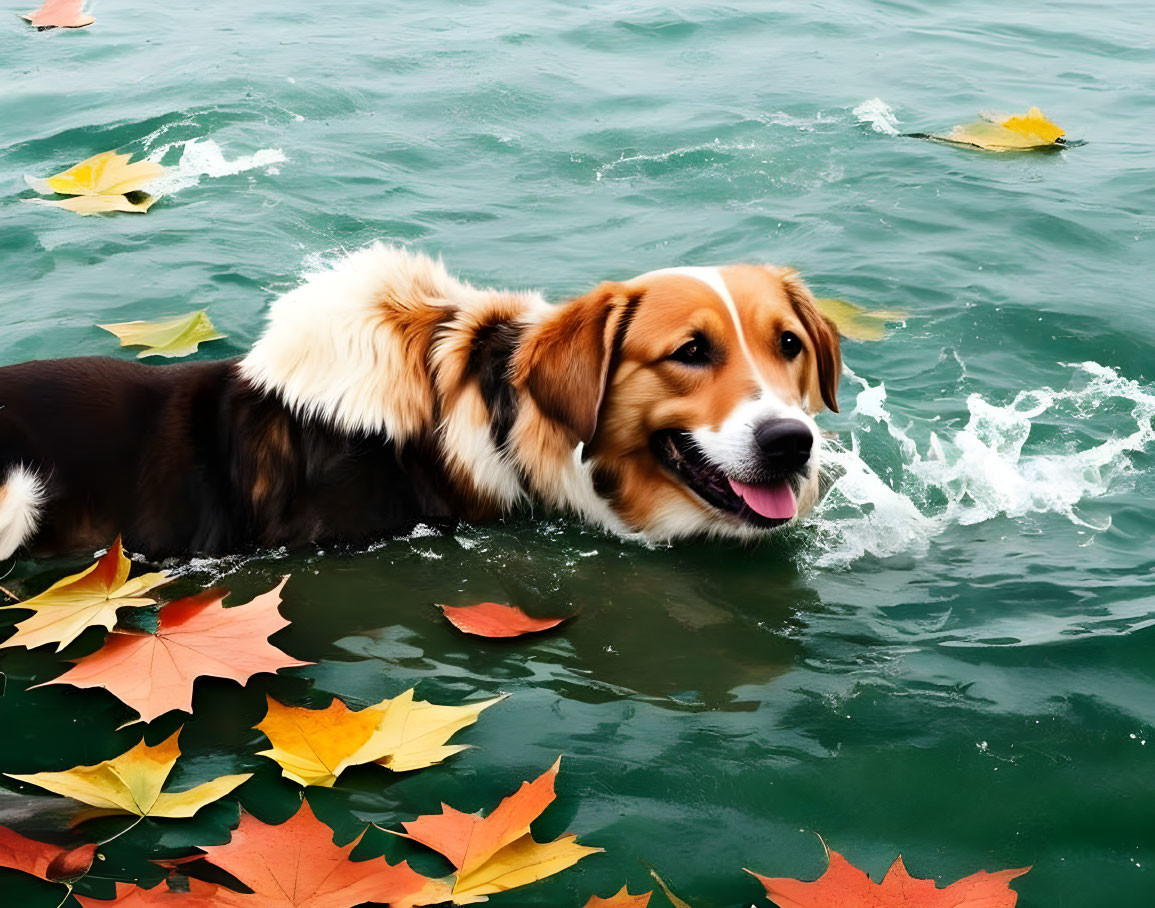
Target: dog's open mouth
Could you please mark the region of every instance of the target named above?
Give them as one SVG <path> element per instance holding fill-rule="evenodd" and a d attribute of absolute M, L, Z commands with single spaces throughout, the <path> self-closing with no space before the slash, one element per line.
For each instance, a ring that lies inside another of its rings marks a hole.
<path fill-rule="evenodd" d="M 720 468 L 707 459 L 686 431 L 668 430 L 654 434 L 652 443 L 655 455 L 664 467 L 679 477 L 690 490 L 713 507 L 752 525 L 767 528 L 780 526 L 797 515 L 797 503 L 794 488 L 788 478 L 771 479 L 763 483 L 747 484 L 727 476 Z"/>

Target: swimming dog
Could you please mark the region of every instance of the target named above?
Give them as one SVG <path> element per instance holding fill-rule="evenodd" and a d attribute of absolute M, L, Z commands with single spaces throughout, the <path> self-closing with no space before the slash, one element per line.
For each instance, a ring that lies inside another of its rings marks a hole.
<path fill-rule="evenodd" d="M 348 255 L 272 303 L 263 335 L 243 358 L 156 366 L 94 356 L 0 367 L 0 558 L 25 546 L 35 554 L 98 548 L 121 533 L 128 549 L 152 555 L 232 552 L 248 548 L 368 542 L 422 523 L 488 522 L 532 504 L 566 512 L 613 533 L 662 541 L 698 535 L 751 538 L 788 523 L 811 508 L 818 496 L 820 437 L 812 416 L 824 406 L 836 411 L 841 362 L 838 335 L 794 270 L 762 265 L 670 268 L 603 284 L 561 305 L 550 305 L 538 293 L 480 289 L 451 276 L 439 261 L 396 247 L 376 245 Z"/>

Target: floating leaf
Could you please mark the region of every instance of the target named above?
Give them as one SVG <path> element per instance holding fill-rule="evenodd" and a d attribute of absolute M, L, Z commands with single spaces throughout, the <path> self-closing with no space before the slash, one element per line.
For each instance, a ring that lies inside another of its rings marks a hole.
<path fill-rule="evenodd" d="M 331 787 L 342 771 L 352 765 L 375 762 L 395 771 L 407 771 L 431 766 L 464 749 L 466 745 L 445 745 L 453 734 L 475 722 L 483 710 L 499 701 L 502 697 L 463 706 L 444 706 L 414 700 L 412 690 L 359 711 L 352 711 L 336 697 L 327 708 L 317 710 L 286 706 L 269 697 L 267 714 L 257 728 L 265 733 L 273 747 L 260 753 L 282 765 L 283 775 L 303 785 Z"/>
<path fill-rule="evenodd" d="M 58 652 L 89 627 L 100 626 L 111 629 L 116 621 L 116 613 L 119 608 L 153 605 L 156 600 L 140 595 L 170 580 L 164 572 L 149 573 L 128 580 L 131 563 L 124 555 L 119 536 L 111 548 L 96 563 L 80 573 L 63 578 L 35 597 L 0 609 L 25 609 L 35 613 L 16 625 L 17 632 L 2 643 L 0 647 L 22 646 L 30 649 L 48 643 L 57 643 Z"/>
<path fill-rule="evenodd" d="M 81 215 L 92 215 L 113 212 L 145 213 L 155 201 L 156 197 L 141 193 L 135 193 L 139 200 L 133 201 L 123 195 L 89 195 L 75 196 L 61 200 L 33 199 L 24 199 L 26 203 L 60 208 L 72 211 Z"/>
<path fill-rule="evenodd" d="M 1052 147 L 1060 143 L 1066 132 L 1051 122 L 1036 105 L 1021 115 L 1003 115 L 987 113 L 979 114 L 983 119 L 952 128 L 949 132 L 942 134 L 930 134 L 929 137 L 944 141 L 972 145 L 983 149 L 998 151 Z"/>
<path fill-rule="evenodd" d="M 459 630 L 472 635 L 493 638 L 513 637 L 546 630 L 561 624 L 566 618 L 539 619 L 530 617 L 517 607 L 489 602 L 484 602 L 475 605 L 459 607 L 440 605 L 444 615 Z"/>
<path fill-rule="evenodd" d="M 342 848 L 334 844 L 332 831 L 315 818 L 307 802 L 303 802 L 296 814 L 286 822 L 278 825 L 267 825 L 242 812 L 240 823 L 226 845 L 202 846 L 210 862 L 228 872 L 254 891 L 251 895 L 220 889 L 214 905 L 244 908 L 351 908 L 364 902 L 401 904 L 403 899 L 421 890 L 428 880 L 414 871 L 405 862 L 391 866 L 383 857 L 354 862 L 348 858 L 360 838 Z"/>
<path fill-rule="evenodd" d="M 835 325 L 840 335 L 845 338 L 858 341 L 881 341 L 886 335 L 886 323 L 903 320 L 908 316 L 905 312 L 898 310 L 869 310 L 850 302 L 841 299 L 825 298 L 815 300 L 818 310 Z"/>
<path fill-rule="evenodd" d="M 51 881 L 73 878 L 72 872 L 83 864 L 83 869 L 74 876 L 83 875 L 91 866 L 96 847 L 93 843 L 73 849 L 29 839 L 6 827 L 0 826 L 0 866 L 17 870 Z"/>
<path fill-rule="evenodd" d="M 601 898 L 593 895 L 583 908 L 647 908 L 653 892 L 631 895 L 628 891 L 628 887 L 624 886 L 618 893 L 608 898 Z"/>
<path fill-rule="evenodd" d="M 550 843 L 539 843 L 533 840 L 529 826 L 555 798 L 554 782 L 560 766 L 560 759 L 537 780 L 523 783 L 519 790 L 502 801 L 489 816 L 467 814 L 443 804 L 441 814 L 423 816 L 403 824 L 406 836 L 444 855 L 457 870 L 451 893 L 454 904 L 469 904 L 489 895 L 525 885 L 565 869 L 584 857 L 603 850 L 577 845 L 575 835 L 565 835 Z"/>
<path fill-rule="evenodd" d="M 130 163 L 131 155 L 107 151 L 92 157 L 56 175 L 43 179 L 25 176 L 26 183 L 34 190 L 42 194 L 83 195 L 122 195 L 140 190 L 148 183 L 162 175 L 167 169 L 161 165 L 148 160 Z"/>
<path fill-rule="evenodd" d="M 32 25 L 41 30 L 56 27 L 79 28 L 94 24 L 95 18 L 81 12 L 85 0 L 48 0 L 38 10 L 20 16 Z"/>
<path fill-rule="evenodd" d="M 826 908 L 837 905 L 859 905 L 874 908 L 1014 908 L 1018 895 L 1008 887 L 1009 881 L 1026 873 L 1029 867 L 989 873 L 981 870 L 940 890 L 933 880 L 913 878 L 909 875 L 900 856 L 895 861 L 880 884 L 875 884 L 868 876 L 835 851 L 828 850 L 828 868 L 818 880 L 805 882 L 789 878 L 768 878 L 747 870 L 764 885 L 768 898 L 782 908 Z"/>
<path fill-rule="evenodd" d="M 149 722 L 172 709 L 192 712 L 192 691 L 196 677 L 209 676 L 231 679 L 243 685 L 254 674 L 310 664 L 290 657 L 267 641 L 269 636 L 290 624 L 278 610 L 286 577 L 272 590 L 243 605 L 227 608 L 222 605 L 226 590 L 212 590 L 171 602 L 160 609 L 156 634 L 113 632 L 100 650 L 79 660 L 71 670 L 45 684 L 66 684 L 82 688 L 103 687 L 138 712 L 142 721 Z"/>
<path fill-rule="evenodd" d="M 90 766 L 79 766 L 65 771 L 28 774 L 4 773 L 9 777 L 35 785 L 111 813 L 128 813 L 140 816 L 185 818 L 193 816 L 199 809 L 224 796 L 250 777 L 249 773 L 222 776 L 182 792 L 161 792 L 162 788 L 179 756 L 178 731 L 159 744 L 150 747 L 143 741 L 118 757 Z"/>
<path fill-rule="evenodd" d="M 196 352 L 200 343 L 226 338 L 213 325 L 205 309 L 187 314 L 153 321 L 135 321 L 97 326 L 119 337 L 122 346 L 144 346 L 148 348 L 137 354 L 137 359 L 151 356 L 182 357 Z"/>

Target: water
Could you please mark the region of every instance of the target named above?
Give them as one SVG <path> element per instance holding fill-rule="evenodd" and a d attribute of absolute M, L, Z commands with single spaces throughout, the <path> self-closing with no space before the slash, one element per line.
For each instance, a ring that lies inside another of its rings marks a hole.
<path fill-rule="evenodd" d="M 334 693 L 359 706 L 417 684 L 423 696 L 448 702 L 512 693 L 459 739 L 478 746 L 443 766 L 400 777 L 359 769 L 309 799 L 344 841 L 367 819 L 392 827 L 443 800 L 469 810 L 488 806 L 564 753 L 559 799 L 542 821 L 542 835 L 572 830 L 608 853 L 494 904 L 580 906 L 591 893 L 646 886 L 648 861 L 694 906 L 764 905 L 744 865 L 770 875 L 817 876 L 824 863 L 816 834 L 876 876 L 901 852 L 913 873 L 947 882 L 978 869 L 1034 865 L 1016 884 L 1023 906 L 1146 905 L 1152 901 L 1155 723 L 1153 344 L 1155 23 L 1135 4 L 876 3 L 770 4 L 425 4 L 253 2 L 228 8 L 93 1 L 92 29 L 34 34 L 15 18 L 0 23 L 2 319 L 0 361 L 120 351 L 94 324 L 207 309 L 228 337 L 199 356 L 237 355 L 255 339 L 268 301 L 317 260 L 380 238 L 438 253 L 467 279 L 567 296 L 598 282 L 671 265 L 764 259 L 798 266 L 818 293 L 910 313 L 884 343 L 846 344 L 841 416 L 822 417 L 843 476 L 807 525 L 758 548 L 697 544 L 650 551 L 549 518 L 388 541 L 368 552 L 302 552 L 186 565 L 178 593 L 224 578 L 241 602 L 290 570 L 283 648 L 317 666 L 254 682 L 243 698 L 228 683 L 204 682 L 183 735 L 185 780 L 259 766 L 261 691 L 321 704 Z M 139 740 L 138 729 L 109 732 L 127 716 L 102 693 L 25 688 L 60 671 L 51 654 L 4 651 L 0 770 L 28 772 L 101 760 Z M 48 175 L 109 147 L 174 164 L 162 200 L 147 215 L 89 219 L 27 205 L 22 174 Z M 987 109 L 1022 111 L 1035 103 L 1086 146 L 1054 154 L 984 153 L 896 136 L 949 127 Z M 543 614 L 579 613 L 561 632 L 506 646 L 466 640 L 443 624 L 434 602 L 511 601 Z M 103 875 L 156 880 L 143 858 L 226 838 L 232 808 L 216 806 L 194 821 L 146 824 L 108 847 Z M 33 836 L 59 834 L 66 803 L 4 785 L 0 819 Z M 240 798 L 263 818 L 285 817 L 296 795 L 267 771 Z M 20 562 L 4 584 L 36 591 L 77 563 Z M 58 891 L 0 871 L 17 904 L 55 906 Z M 412 852 L 376 833 L 365 846 L 398 857 Z"/>

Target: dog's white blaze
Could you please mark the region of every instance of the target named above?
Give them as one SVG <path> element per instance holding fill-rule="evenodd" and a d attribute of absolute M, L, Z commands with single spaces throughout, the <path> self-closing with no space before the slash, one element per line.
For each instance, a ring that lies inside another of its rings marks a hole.
<path fill-rule="evenodd" d="M 0 559 L 8 558 L 35 532 L 45 498 L 44 483 L 34 471 L 24 466 L 16 466 L 10 470 L 4 484 L 0 489 Z"/>

